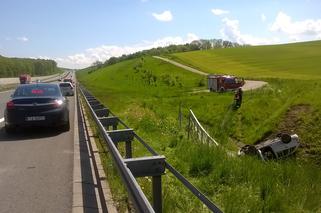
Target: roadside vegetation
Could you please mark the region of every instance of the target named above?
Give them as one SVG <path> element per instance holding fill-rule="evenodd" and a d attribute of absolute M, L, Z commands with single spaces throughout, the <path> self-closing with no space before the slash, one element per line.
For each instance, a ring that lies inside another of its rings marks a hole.
<path fill-rule="evenodd" d="M 237 43 L 220 39 L 199 39 L 201 40 L 196 40 L 190 43 L 183 44 L 181 45 L 171 45 L 164 47 L 159 47 L 141 51 L 126 55 L 125 54 L 119 57 L 112 57 L 105 61 L 106 62 L 99 61 L 95 61 L 87 70 L 91 72 L 104 67 L 117 63 L 127 60 L 142 57 L 159 55 L 176 53 L 180 52 L 184 52 L 200 50 L 217 49 L 223 48 L 244 47 L 249 45 L 241 45 Z"/>
<path fill-rule="evenodd" d="M 16 77 L 20 75 L 21 74 L 29 74 L 32 76 L 42 76 L 54 74 L 60 72 L 60 68 L 57 68 L 57 64 L 55 61 L 51 60 L 38 59 L 20 58 L 12 58 L 4 57 L 0 55 L 0 78 L 7 77 Z"/>
<path fill-rule="evenodd" d="M 94 72 L 85 69 L 77 73 L 78 80 L 82 83 L 101 101 L 130 126 L 160 154 L 165 155 L 167 160 L 191 181 L 225 212 L 321 212 L 321 170 L 321 141 L 320 136 L 321 101 L 319 97 L 321 90 L 320 49 L 321 41 L 287 45 L 238 48 L 188 52 L 166 56 L 210 73 L 222 73 L 235 74 L 250 78 L 267 81 L 269 85 L 254 91 L 244 92 L 243 104 L 239 110 L 235 111 L 231 109 L 233 93 L 222 94 L 205 92 L 207 80 L 202 76 L 187 71 L 151 57 L 144 57 L 128 60 L 99 69 Z M 294 156 L 284 160 L 264 162 L 254 157 L 231 157 L 226 150 L 236 153 L 237 149 L 236 143 L 253 144 L 274 135 L 280 131 L 299 134 L 302 145 Z M 168 172 L 163 178 L 164 212 L 207 212 L 206 208 L 175 180 Z M 193 140 L 187 140 L 186 128 L 189 108 L 193 110 L 195 114 L 208 131 L 220 144 L 219 148 L 199 143 Z M 140 181 L 147 194 L 151 192 L 149 179 L 141 179 Z M 180 103 L 184 119 L 182 129 L 178 124 L 178 112 Z M 142 156 L 147 152 L 139 147 L 135 147 L 134 156 Z"/>

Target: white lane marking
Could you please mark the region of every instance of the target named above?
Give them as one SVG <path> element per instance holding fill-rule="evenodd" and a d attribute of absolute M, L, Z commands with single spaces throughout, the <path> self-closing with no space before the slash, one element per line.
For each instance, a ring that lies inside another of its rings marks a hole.
<path fill-rule="evenodd" d="M 3 122 L 4 122 L 4 118 L 0 118 L 0 123 Z"/>

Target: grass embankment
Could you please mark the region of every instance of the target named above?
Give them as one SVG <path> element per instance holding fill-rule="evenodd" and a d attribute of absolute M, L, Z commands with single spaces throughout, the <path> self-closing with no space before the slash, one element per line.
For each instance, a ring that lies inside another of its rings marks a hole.
<path fill-rule="evenodd" d="M 321 100 L 317 97 L 321 90 L 321 84 L 318 80 L 314 80 L 311 73 L 317 73 L 318 67 L 307 66 L 305 80 L 290 80 L 285 78 L 286 75 L 279 72 L 281 79 L 274 73 L 267 73 L 263 77 L 271 76 L 265 80 L 269 81 L 269 86 L 252 92 L 245 92 L 243 105 L 238 111 L 234 111 L 229 108 L 234 96 L 229 93 L 224 94 L 208 93 L 191 93 L 191 91 L 205 89 L 204 81 L 201 76 L 186 71 L 161 61 L 148 57 L 143 60 L 139 59 L 130 60 L 101 69 L 89 74 L 85 71 L 78 73 L 78 79 L 88 87 L 102 102 L 108 106 L 121 118 L 133 128 L 159 153 L 165 155 L 167 159 L 171 163 L 226 212 L 313 212 L 321 210 L 321 184 L 320 161 L 321 147 L 320 134 Z M 275 132 L 281 129 L 290 131 L 294 130 L 301 138 L 303 145 L 295 156 L 289 159 L 276 162 L 270 162 L 262 163 L 259 159 L 248 157 L 241 158 L 235 157 L 229 157 L 224 150 L 195 143 L 187 140 L 184 129 L 179 130 L 177 120 L 179 102 L 183 107 L 183 115 L 187 117 L 188 109 L 192 108 L 198 118 L 206 127 L 214 138 L 226 149 L 236 150 L 235 141 L 246 143 L 254 143 L 264 137 L 271 132 Z M 206 209 L 170 175 L 163 176 L 164 212 L 202 212 Z M 141 181 L 146 192 L 150 192 L 150 184 L 147 178 Z M 135 156 L 140 156 L 145 152 L 140 148 L 135 148 L 134 152 Z M 283 46 L 275 46 L 275 55 L 282 50 Z M 293 57 L 293 62 L 302 65 L 302 60 Z M 221 72 L 229 73 L 230 66 Z M 249 70 L 253 70 L 251 63 L 248 63 Z M 311 45 L 311 53 L 314 49 L 315 45 Z M 302 58 L 307 58 L 302 50 Z M 249 72 L 242 76 L 252 76 Z M 245 47 L 239 50 L 248 51 Z M 316 78 L 321 77 L 320 72 Z"/>
<path fill-rule="evenodd" d="M 272 78 L 295 79 L 304 80 L 317 79 L 321 79 L 321 41 L 315 41 L 311 42 L 306 42 L 282 45 L 260 46 L 241 48 L 218 49 L 205 51 L 196 51 L 183 53 L 179 53 L 170 55 L 172 59 L 176 60 L 183 63 L 199 69 L 205 72 L 212 73 L 225 73 L 238 75 L 251 78 Z"/>

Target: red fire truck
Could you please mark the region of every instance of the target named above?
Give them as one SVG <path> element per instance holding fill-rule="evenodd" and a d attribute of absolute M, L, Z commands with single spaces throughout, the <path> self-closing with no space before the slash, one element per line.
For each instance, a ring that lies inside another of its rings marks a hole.
<path fill-rule="evenodd" d="M 31 76 L 28 74 L 23 74 L 19 76 L 20 84 L 29 84 L 31 81 Z"/>
<path fill-rule="evenodd" d="M 211 74 L 209 75 L 208 76 L 208 87 L 210 91 L 222 92 L 234 90 L 238 88 L 243 86 L 245 83 L 243 78 L 241 78 L 229 75 Z"/>

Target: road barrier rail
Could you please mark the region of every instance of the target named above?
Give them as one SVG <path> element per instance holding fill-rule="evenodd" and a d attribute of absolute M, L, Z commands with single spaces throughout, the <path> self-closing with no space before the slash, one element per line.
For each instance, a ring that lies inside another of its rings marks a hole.
<path fill-rule="evenodd" d="M 197 139 L 203 143 L 210 144 L 210 145 L 213 144 L 217 146 L 218 146 L 218 144 L 215 139 L 212 138 L 203 127 L 200 123 L 195 115 L 191 109 L 190 108 L 188 127 L 188 138 L 192 137 L 193 135 L 196 136 Z"/>
<path fill-rule="evenodd" d="M 90 93 L 84 86 L 80 85 L 78 88 L 80 89 L 80 93 L 84 97 L 85 101 L 94 120 L 98 127 L 99 131 L 105 142 L 110 152 L 118 171 L 127 190 L 130 198 L 134 207 L 137 212 L 151 212 L 162 213 L 162 181 L 161 176 L 165 174 L 166 169 L 169 171 L 205 205 L 207 206 L 210 211 L 219 213 L 223 212 L 171 165 L 167 162 L 165 156 L 160 155 L 155 151 L 140 137 L 120 119 L 111 112 L 110 109 L 105 106 Z M 148 176 L 152 177 L 152 206 L 149 202 L 136 180 L 136 177 L 145 177 Z M 137 158 L 132 158 L 132 142 L 135 138 L 138 141 L 150 152 L 152 156 L 145 156 Z M 125 143 L 125 158 L 122 157 L 118 149 L 118 143 Z M 124 128 L 122 129 L 117 129 L 121 124 Z"/>

